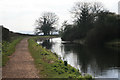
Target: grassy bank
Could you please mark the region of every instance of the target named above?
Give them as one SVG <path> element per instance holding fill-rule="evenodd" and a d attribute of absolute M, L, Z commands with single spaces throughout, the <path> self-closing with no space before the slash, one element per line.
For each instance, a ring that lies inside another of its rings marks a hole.
<path fill-rule="evenodd" d="M 6 66 L 5 65 L 9 59 L 9 56 L 13 55 L 11 54 L 15 52 L 15 48 L 17 44 L 18 43 L 24 38 L 22 37 L 17 37 L 13 39 L 9 42 L 7 41 L 3 41 L 2 44 L 2 66 Z"/>
<path fill-rule="evenodd" d="M 89 77 L 89 80 L 93 77 L 89 76 L 91 75 L 81 76 L 81 74 L 78 70 L 71 66 L 66 63 L 68 62 L 63 62 L 62 60 L 58 60 L 58 58 L 56 54 L 54 54 L 50 51 L 37 44 L 35 41 L 35 39 L 38 39 L 36 38 L 32 38 L 28 40 L 29 44 L 29 49 L 33 58 L 34 58 L 34 62 L 36 66 L 36 68 L 37 68 L 39 72 L 39 76 L 42 78 L 81 78 L 83 80 L 88 80 Z"/>

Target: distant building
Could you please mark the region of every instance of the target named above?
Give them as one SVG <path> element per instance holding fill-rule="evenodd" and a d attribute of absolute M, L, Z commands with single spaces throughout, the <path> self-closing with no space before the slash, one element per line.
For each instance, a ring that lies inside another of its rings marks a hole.
<path fill-rule="evenodd" d="M 118 3 L 118 14 L 120 14 L 120 0 Z"/>

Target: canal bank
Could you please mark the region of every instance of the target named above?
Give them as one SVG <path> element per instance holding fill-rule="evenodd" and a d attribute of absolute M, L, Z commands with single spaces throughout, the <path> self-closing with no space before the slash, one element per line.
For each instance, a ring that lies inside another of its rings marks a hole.
<path fill-rule="evenodd" d="M 45 48 L 44 48 L 38 44 L 36 43 L 36 39 L 38 39 L 38 37 L 35 37 L 33 38 L 31 38 L 28 40 L 29 44 L 29 51 L 30 51 L 33 58 L 34 58 L 34 62 L 36 66 L 36 67 L 38 70 L 41 78 L 80 78 L 84 80 L 89 80 L 87 79 L 91 80 L 92 78 L 91 76 L 87 74 L 84 76 L 82 76 L 80 72 L 75 68 L 71 66 L 64 61 L 64 62 L 61 60 L 59 60 L 57 55 L 53 53 L 49 50 Z M 39 38 L 43 38 L 41 37 L 39 37 Z"/>

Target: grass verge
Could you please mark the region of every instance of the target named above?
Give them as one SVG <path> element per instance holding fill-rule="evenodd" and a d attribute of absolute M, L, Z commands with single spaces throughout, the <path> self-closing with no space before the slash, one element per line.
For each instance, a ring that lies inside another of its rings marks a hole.
<path fill-rule="evenodd" d="M 34 62 L 36 66 L 36 67 L 39 71 L 39 74 L 41 78 L 81 78 L 81 80 L 92 80 L 92 76 L 88 75 L 84 76 L 80 75 L 82 74 L 79 72 L 80 71 L 71 66 L 67 64 L 68 63 L 61 61 L 63 60 L 58 60 L 58 59 L 57 55 L 53 54 L 50 50 L 46 49 L 39 45 L 35 42 L 35 39 L 38 39 L 36 38 L 31 38 L 28 40 L 29 44 L 29 49 L 33 58 L 34 58 Z"/>
<path fill-rule="evenodd" d="M 15 40 L 10 41 L 12 42 L 3 41 L 2 44 L 2 66 L 5 66 L 8 60 L 9 60 L 9 56 L 13 55 L 11 54 L 15 52 L 15 48 L 17 44 L 18 43 L 24 38 L 22 37 L 17 37 L 19 38 L 15 38 Z"/>

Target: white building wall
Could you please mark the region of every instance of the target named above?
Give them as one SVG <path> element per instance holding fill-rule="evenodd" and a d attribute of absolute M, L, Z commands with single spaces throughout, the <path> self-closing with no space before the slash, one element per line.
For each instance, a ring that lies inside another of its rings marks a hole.
<path fill-rule="evenodd" d="M 118 3 L 118 14 L 120 14 L 120 0 Z"/>

